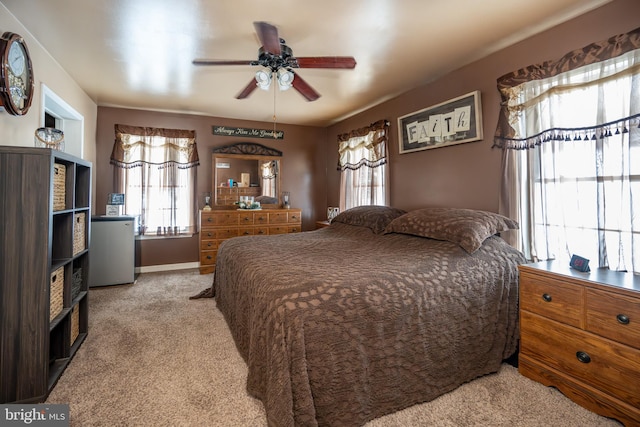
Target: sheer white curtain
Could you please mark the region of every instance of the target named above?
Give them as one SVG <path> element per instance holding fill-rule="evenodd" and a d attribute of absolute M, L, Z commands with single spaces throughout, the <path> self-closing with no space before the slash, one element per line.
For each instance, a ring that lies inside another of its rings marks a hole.
<path fill-rule="evenodd" d="M 341 170 L 340 201 L 340 212 L 357 206 L 372 205 L 389 205 L 388 185 L 387 142 L 389 125 L 387 121 L 381 120 L 368 127 L 356 130 L 338 137 L 339 145 L 339 170 Z"/>
<path fill-rule="evenodd" d="M 125 194 L 124 213 L 128 215 L 139 217 L 141 232 L 147 235 L 164 235 L 191 234 L 195 232 L 197 223 L 196 172 L 199 161 L 195 139 L 195 131 L 140 127 L 121 125 L 115 125 L 116 138 L 110 162 L 114 165 L 114 191 Z"/>
<path fill-rule="evenodd" d="M 591 259 L 596 266 L 640 273 L 640 52 L 636 49 L 617 56 L 555 74 L 549 77 L 525 79 L 523 83 L 502 89 L 505 115 L 514 133 L 507 138 L 497 136 L 496 145 L 503 147 L 503 187 L 501 195 L 501 213 L 519 219 L 521 229 L 515 244 L 530 260 L 569 259 L 573 253 Z"/>
<path fill-rule="evenodd" d="M 261 164 L 260 169 L 262 185 L 262 195 L 277 198 L 278 196 L 276 193 L 276 180 L 278 173 L 278 166 L 276 161 L 270 161 Z"/>

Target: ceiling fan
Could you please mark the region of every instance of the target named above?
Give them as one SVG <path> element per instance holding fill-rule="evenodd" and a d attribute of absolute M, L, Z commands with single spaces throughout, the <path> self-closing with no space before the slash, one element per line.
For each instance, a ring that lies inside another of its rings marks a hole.
<path fill-rule="evenodd" d="M 295 88 L 299 93 L 309 101 L 314 101 L 321 96 L 292 69 L 298 68 L 353 69 L 357 63 L 353 57 L 335 56 L 309 57 L 294 57 L 292 49 L 286 45 L 284 40 L 279 37 L 277 28 L 265 22 L 254 22 L 254 26 L 259 39 L 262 44 L 258 51 L 258 60 L 226 60 L 196 59 L 192 61 L 194 65 L 241 65 L 262 66 L 268 70 L 262 69 L 256 73 L 256 77 L 236 96 L 237 100 L 246 98 L 258 87 L 268 91 L 273 75 L 277 79 L 280 89 L 285 90 L 291 87 Z"/>

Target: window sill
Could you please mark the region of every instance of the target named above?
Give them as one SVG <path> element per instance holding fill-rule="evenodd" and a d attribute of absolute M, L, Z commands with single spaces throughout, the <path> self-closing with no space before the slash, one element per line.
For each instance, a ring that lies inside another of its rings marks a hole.
<path fill-rule="evenodd" d="M 152 240 L 171 239 L 190 238 L 195 234 L 191 234 L 187 233 L 186 234 L 172 235 L 135 235 L 135 240 Z"/>

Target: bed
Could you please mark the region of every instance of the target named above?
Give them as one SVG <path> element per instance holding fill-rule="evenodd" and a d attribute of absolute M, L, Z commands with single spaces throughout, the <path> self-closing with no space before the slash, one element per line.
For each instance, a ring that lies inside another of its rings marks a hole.
<path fill-rule="evenodd" d="M 364 206 L 345 211 L 335 218 L 329 227 L 307 232 L 274 236 L 248 236 L 225 240 L 219 247 L 212 289 L 218 309 L 223 313 L 240 353 L 248 365 L 247 393 L 263 401 L 270 426 L 361 426 L 368 421 L 418 403 L 429 401 L 475 378 L 497 371 L 502 361 L 516 352 L 518 333 L 518 266 L 525 258 L 496 234 L 517 227 L 514 221 L 493 213 L 464 209 L 427 208 L 408 212 L 389 207 Z"/>

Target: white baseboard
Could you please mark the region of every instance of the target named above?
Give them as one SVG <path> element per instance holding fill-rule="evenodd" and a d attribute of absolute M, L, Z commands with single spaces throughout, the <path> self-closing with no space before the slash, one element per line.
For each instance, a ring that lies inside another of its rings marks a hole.
<path fill-rule="evenodd" d="M 169 264 L 135 267 L 135 273 L 145 273 L 165 271 L 169 271 L 189 269 L 195 269 L 199 268 L 199 262 L 191 262 L 187 263 Z"/>

